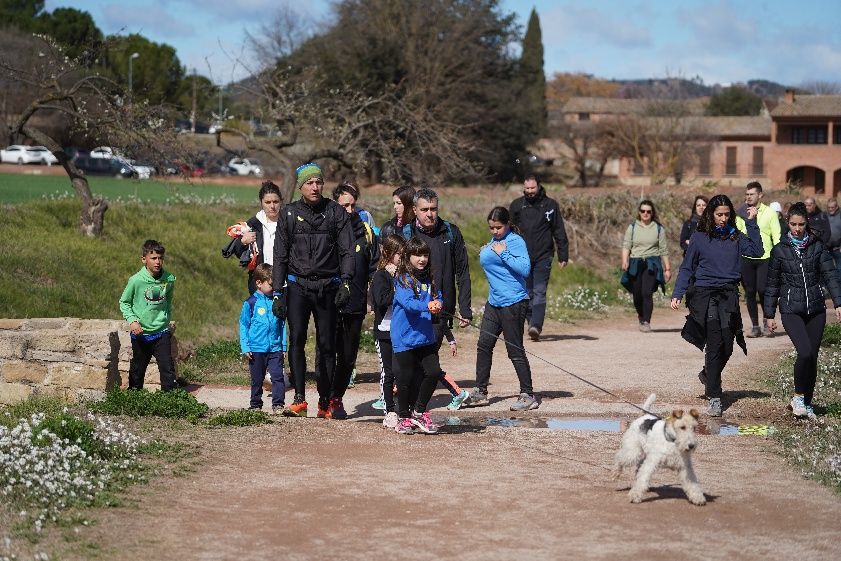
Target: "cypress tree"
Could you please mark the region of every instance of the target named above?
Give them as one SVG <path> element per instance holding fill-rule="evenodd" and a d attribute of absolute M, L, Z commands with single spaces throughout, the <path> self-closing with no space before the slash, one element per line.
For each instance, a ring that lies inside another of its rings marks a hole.
<path fill-rule="evenodd" d="M 522 99 L 525 117 L 535 136 L 539 136 L 545 133 L 547 117 L 546 101 L 545 96 L 546 83 L 544 71 L 544 56 L 540 23 L 536 10 L 533 8 L 530 15 L 526 33 L 523 40 L 523 45 L 520 63 L 520 72 L 522 83 Z"/>

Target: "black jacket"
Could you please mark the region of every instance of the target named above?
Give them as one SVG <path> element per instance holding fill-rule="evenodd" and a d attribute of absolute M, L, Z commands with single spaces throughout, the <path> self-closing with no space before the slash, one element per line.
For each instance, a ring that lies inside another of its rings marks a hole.
<path fill-rule="evenodd" d="M 285 206 L 280 215 L 275 239 L 273 265 L 273 286 L 277 292 L 285 285 L 288 275 L 294 275 L 302 279 L 318 283 L 337 277 L 348 281 L 354 276 L 355 266 L 353 254 L 354 241 L 349 215 L 339 204 L 323 197 L 316 205 L 311 207 L 300 199 Z"/>
<path fill-rule="evenodd" d="M 263 250 L 263 225 L 255 215 L 246 221 L 248 225 L 256 234 L 256 243 L 260 251 L 257 256 L 256 265 L 264 263 Z M 239 258 L 246 250 L 248 246 L 241 243 L 240 238 L 235 238 L 230 245 L 231 253 Z M 248 270 L 248 291 L 249 295 L 253 294 L 256 290 L 256 284 L 253 278 L 253 271 Z M 224 255 L 226 258 L 231 255 Z"/>
<path fill-rule="evenodd" d="M 697 226 L 700 219 L 696 212 L 689 219 L 684 222 L 680 235 L 680 246 L 685 256 L 689 243 L 689 239 L 693 233 L 697 230 Z"/>
<path fill-rule="evenodd" d="M 373 277 L 371 285 L 372 303 L 374 314 L 373 332 L 377 339 L 390 339 L 390 332 L 380 331 L 378 327 L 386 313 L 389 307 L 393 305 L 394 291 L 394 279 L 388 271 L 384 269 L 376 272 Z"/>
<path fill-rule="evenodd" d="M 764 318 L 773 318 L 778 305 L 781 314 L 811 315 L 825 310 L 824 296 L 821 286 L 822 282 L 828 287 L 835 307 L 841 306 L 841 283 L 831 255 L 820 240 L 812 237 L 802 252 L 798 253 L 786 237 L 771 250 L 764 303 Z"/>
<path fill-rule="evenodd" d="M 831 239 L 831 230 L 827 214 L 816 207 L 816 210 L 808 215 L 807 219 L 810 227 L 826 247 Z M 788 231 L 787 227 L 786 229 L 782 230 L 784 232 Z"/>
<path fill-rule="evenodd" d="M 568 249 L 568 241 L 558 203 L 553 199 L 546 196 L 545 190 L 541 187 L 537 195 L 531 199 L 524 196 L 516 199 L 510 205 L 511 222 L 519 228 L 521 235 L 526 243 L 532 265 L 546 258 L 552 259 L 555 255 L 555 246 L 557 246 L 557 254 L 559 262 L 565 262 L 569 260 Z"/>
<path fill-rule="evenodd" d="M 353 276 L 350 280 L 350 299 L 347 305 L 341 309 L 341 313 L 364 315 L 367 311 L 367 296 L 369 281 L 376 270 L 377 263 L 379 259 L 379 245 L 375 237 L 368 243 L 367 230 L 363 221 L 357 213 L 348 214 L 354 237 L 353 257 L 355 267 Z"/>
<path fill-rule="evenodd" d="M 450 234 L 444 221 L 439 217 L 430 235 L 418 230 L 414 222 L 410 227 L 411 236 L 419 238 L 427 243 L 431 249 L 430 260 L 435 284 L 442 292 L 444 311 L 448 314 L 455 314 L 457 300 L 460 316 L 466 319 L 472 319 L 471 300 L 471 285 L 467 252 L 463 237 L 458 227 L 450 222 L 449 226 Z M 458 285 L 458 298 L 456 298 L 456 285 Z M 450 318 L 445 318 L 450 324 Z"/>
<path fill-rule="evenodd" d="M 396 225 L 397 219 L 394 217 L 382 225 L 379 236 L 381 244 L 389 235 L 397 235 L 402 237 L 402 233 L 401 229 L 398 229 Z"/>

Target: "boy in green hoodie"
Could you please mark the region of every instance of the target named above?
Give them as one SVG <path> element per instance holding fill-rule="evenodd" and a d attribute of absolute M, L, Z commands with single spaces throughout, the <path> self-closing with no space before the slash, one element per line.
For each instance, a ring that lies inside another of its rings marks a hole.
<path fill-rule="evenodd" d="M 173 361 L 171 355 L 171 335 L 169 327 L 175 276 L 163 268 L 165 248 L 157 240 L 147 240 L 143 243 L 141 260 L 144 266 L 135 274 L 130 277 L 120 299 L 120 309 L 130 328 L 132 345 L 132 355 L 129 371 L 129 389 L 142 389 L 147 368 L 152 356 L 155 357 L 160 374 L 161 390 L 171 390 L 177 388 Z"/>

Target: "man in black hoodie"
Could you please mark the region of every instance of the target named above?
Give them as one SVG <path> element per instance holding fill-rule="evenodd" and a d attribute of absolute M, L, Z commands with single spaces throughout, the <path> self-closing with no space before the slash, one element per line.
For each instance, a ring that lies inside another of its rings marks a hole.
<path fill-rule="evenodd" d="M 527 280 L 530 299 L 526 318 L 529 324 L 528 334 L 534 341 L 538 341 L 542 330 L 546 307 L 546 293 L 556 246 L 559 268 L 565 267 L 568 261 L 568 242 L 563 221 L 558 204 L 554 199 L 547 197 L 544 189 L 534 175 L 528 175 L 524 182 L 524 196 L 514 200 L 510 206 L 511 221 L 519 230 L 526 243 L 531 263 L 531 272 Z"/>
<path fill-rule="evenodd" d="M 318 349 L 321 360 L 317 371 L 318 407 L 318 418 L 346 418 L 341 396 L 336 395 L 335 365 L 336 361 L 336 335 L 338 310 L 344 308 L 350 301 L 350 282 L 355 272 L 353 234 L 349 217 L 343 208 L 335 202 L 322 196 L 324 183 L 321 170 L 315 163 L 301 165 L 296 171 L 296 184 L 301 193 L 301 198 L 285 207 L 279 216 L 274 247 L 273 272 L 273 285 L 275 292 L 272 312 L 282 321 L 288 317 L 289 335 L 289 363 L 295 387 L 295 398 L 289 409 L 296 415 L 307 416 L 307 403 L 305 399 L 306 356 L 304 351 L 310 315 L 314 316 Z"/>

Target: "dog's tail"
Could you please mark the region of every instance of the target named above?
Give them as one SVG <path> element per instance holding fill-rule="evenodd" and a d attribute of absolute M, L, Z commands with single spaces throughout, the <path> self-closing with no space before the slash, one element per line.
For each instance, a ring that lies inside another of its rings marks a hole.
<path fill-rule="evenodd" d="M 648 397 L 644 403 L 643 402 L 642 408 L 648 412 L 650 412 L 653 405 L 656 399 L 656 394 L 652 393 Z"/>

